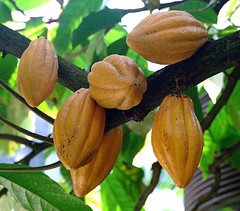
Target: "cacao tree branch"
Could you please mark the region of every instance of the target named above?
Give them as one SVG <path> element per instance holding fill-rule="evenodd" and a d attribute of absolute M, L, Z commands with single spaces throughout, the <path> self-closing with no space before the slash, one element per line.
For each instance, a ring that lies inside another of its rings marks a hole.
<path fill-rule="evenodd" d="M 143 206 L 145 203 L 148 197 L 153 191 L 158 183 L 161 172 L 162 167 L 160 165 L 158 162 L 154 162 L 152 165 L 152 169 L 153 173 L 151 181 L 149 185 L 150 186 L 147 186 L 142 195 L 137 203 L 136 208 L 135 206 L 135 211 L 140 211 Z"/>
<path fill-rule="evenodd" d="M 208 78 L 231 67 L 236 66 L 240 64 L 240 57 L 238 56 L 240 53 L 240 30 L 216 41 L 209 41 L 194 55 L 190 58 L 175 64 L 166 66 L 166 67 L 156 72 L 147 78 L 148 88 L 141 103 L 137 106 L 127 111 L 122 111 L 115 109 L 107 110 L 106 130 L 108 130 L 131 120 L 140 121 L 152 110 L 158 106 L 166 95 L 176 91 L 177 90 L 184 91 L 193 86 L 194 86 Z M 87 73 L 83 70 L 63 59 L 59 57 L 59 70 L 58 81 L 70 89 L 74 91 L 82 87 L 88 87 L 87 77 Z M 0 51 L 2 51 L 6 54 L 12 54 L 19 58 L 30 42 L 27 38 L 0 24 Z"/>
<path fill-rule="evenodd" d="M 4 118 L 0 116 L 0 122 L 1 122 L 9 126 L 22 133 L 31 137 L 35 138 L 39 140 L 41 140 L 47 143 L 52 144 L 53 144 L 53 142 L 52 138 L 51 138 L 37 134 L 27 130 L 14 124 L 11 122 L 10 122 Z"/>
<path fill-rule="evenodd" d="M 34 150 L 37 150 L 37 146 L 38 148 L 37 144 L 39 143 L 34 142 L 22 137 L 15 135 L 10 134 L 0 133 L 0 139 L 8 140 L 18 142 L 16 143 L 22 144 L 29 147 L 30 148 Z"/>
<path fill-rule="evenodd" d="M 81 87 L 88 87 L 87 74 L 87 72 L 77 67 L 66 60 L 60 57 L 58 58 L 59 62 L 59 68 L 58 81 L 65 86 L 73 90 L 77 90 Z M 20 58 L 25 49 L 28 47 L 30 40 L 22 35 L 16 32 L 1 24 L 0 25 L 0 53 L 1 51 L 5 54 L 11 54 L 19 58 Z"/>
<path fill-rule="evenodd" d="M 62 165 L 63 164 L 59 161 L 58 160 L 57 162 L 47 165 L 35 167 L 13 168 L 0 168 L 0 172 L 33 172 L 42 171 L 49 170 L 55 168 L 56 168 Z"/>
<path fill-rule="evenodd" d="M 5 83 L 0 79 L 0 87 L 1 87 L 11 94 L 12 95 L 18 100 L 26 106 L 37 115 L 49 123 L 52 124 L 54 123 L 54 119 L 49 116 L 43 112 L 36 108 L 34 108 L 27 104 L 27 103 L 23 97 L 22 97 L 16 92 L 12 89 Z"/>
<path fill-rule="evenodd" d="M 227 83 L 226 87 L 222 93 L 222 94 L 214 106 L 211 110 L 207 115 L 203 121 L 201 125 L 203 131 L 207 130 L 211 125 L 213 121 L 217 115 L 220 111 L 222 107 L 226 104 L 231 95 L 231 94 L 235 87 L 237 83 L 240 78 L 240 66 L 236 66 L 233 71 L 230 75 L 228 79 L 228 83 Z"/>

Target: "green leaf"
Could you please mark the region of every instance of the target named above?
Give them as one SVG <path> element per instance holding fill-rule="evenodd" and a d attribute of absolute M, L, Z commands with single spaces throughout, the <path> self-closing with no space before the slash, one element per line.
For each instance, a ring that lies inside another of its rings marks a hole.
<path fill-rule="evenodd" d="M 0 183 L 9 190 L 11 194 L 16 200 L 20 202 L 25 209 L 30 210 L 64 210 L 62 211 L 75 210 L 87 211 L 92 210 L 88 206 L 84 204 L 81 200 L 74 196 L 67 194 L 56 182 L 52 180 L 42 172 L 34 172 L 26 173 L 22 172 L 18 173 L 8 172 L 0 172 Z M 4 164 L 0 164 L 0 168 L 14 168 L 18 167 L 19 168 L 24 166 L 22 165 Z"/>
<path fill-rule="evenodd" d="M 198 0 L 191 0 L 193 1 L 188 1 L 183 3 L 176 6 L 170 7 L 170 10 L 180 10 L 185 11 L 191 14 L 197 19 L 205 23 L 211 24 L 216 23 L 217 23 L 217 15 L 213 8 L 211 7 L 208 8 L 208 3 Z"/>
<path fill-rule="evenodd" d="M 86 64 L 85 68 L 88 72 L 89 70 L 91 65 L 95 62 L 97 61 L 94 60 L 94 56 L 96 52 L 99 47 L 100 46 L 104 44 L 102 44 L 104 41 L 104 30 L 97 32 L 94 36 L 89 45 L 86 52 Z M 105 53 L 106 55 L 106 52 Z"/>
<path fill-rule="evenodd" d="M 1 13 L 0 18 L 0 23 L 4 23 L 8 21 L 12 20 L 11 11 L 9 8 L 10 7 L 5 6 L 7 5 L 2 2 L 0 2 L 0 9 Z"/>
<path fill-rule="evenodd" d="M 128 164 L 132 164 L 133 159 L 143 146 L 144 145 L 145 137 L 140 136 L 130 130 L 124 125 L 123 130 L 124 130 L 123 143 L 122 149 L 119 158 L 119 160 Z"/>
<path fill-rule="evenodd" d="M 127 32 L 123 27 L 124 26 L 117 25 L 116 26 L 112 28 L 106 33 L 104 38 L 107 45 L 108 46 L 120 39 L 127 36 L 128 33 Z"/>
<path fill-rule="evenodd" d="M 123 163 L 118 163 L 113 170 L 113 174 L 116 175 L 116 176 L 123 186 L 126 191 L 127 195 L 135 202 L 135 205 L 140 197 L 141 191 L 141 190 L 144 185 L 143 186 L 142 180 L 144 176 L 144 171 L 140 168 L 138 168 L 132 165 L 127 165 Z"/>
<path fill-rule="evenodd" d="M 228 35 L 238 31 L 238 28 L 235 26 L 228 26 L 228 27 L 222 30 L 218 30 L 218 35 L 220 38 Z"/>
<path fill-rule="evenodd" d="M 123 211 L 130 211 L 134 210 L 134 205 L 135 205 L 131 199 L 128 196 L 123 186 L 116 176 L 117 175 L 111 174 L 107 177 L 107 178 L 101 185 L 101 194 L 103 210 L 106 211 L 120 210 Z"/>
<path fill-rule="evenodd" d="M 60 169 L 61 173 L 63 176 L 63 177 L 68 184 L 69 186 L 73 188 L 73 186 L 71 176 L 70 171 L 68 170 L 62 165 Z"/>
<path fill-rule="evenodd" d="M 198 91 L 197 86 L 195 86 L 191 88 L 184 92 L 184 94 L 188 95 L 192 100 L 194 105 L 194 110 L 197 117 L 200 123 L 203 119 L 203 115 L 201 103 L 198 96 Z"/>
<path fill-rule="evenodd" d="M 22 9 L 23 10 L 27 10 L 35 8 L 47 3 L 48 2 L 50 1 L 48 0 L 41 0 L 33 1 L 19 0 L 15 0 L 16 3 L 18 7 Z"/>
<path fill-rule="evenodd" d="M 18 60 L 17 59 L 17 58 L 9 54 L 4 58 L 0 57 L 0 79 L 7 83 L 8 81 L 11 77 L 11 76 L 14 72 L 16 68 Z"/>
<path fill-rule="evenodd" d="M 85 43 L 88 37 L 93 34 L 99 31 L 104 29 L 109 28 L 120 22 L 122 15 L 118 10 L 110 9 L 106 8 L 98 12 L 95 12 L 91 13 L 86 17 L 83 20 L 76 30 L 73 33 L 73 39 L 72 41 L 74 49 L 77 45 Z"/>
<path fill-rule="evenodd" d="M 135 61 L 137 65 L 144 73 L 146 77 L 152 74 L 153 72 L 149 70 L 148 71 L 148 66 L 147 62 L 144 58 L 140 56 L 131 49 L 129 49 L 127 53 L 127 57 L 128 56 Z"/>
<path fill-rule="evenodd" d="M 59 18 L 59 27 L 57 31 L 57 34 L 54 40 L 54 45 L 58 53 L 64 54 L 70 48 L 69 46 L 72 39 L 72 34 L 73 32 L 81 22 L 84 16 L 85 16 L 91 12 L 99 10 L 102 4 L 102 0 L 80 0 L 82 1 L 76 0 L 70 0 L 69 2 L 62 13 Z"/>
<path fill-rule="evenodd" d="M 227 161 L 233 168 L 240 169 L 240 149 L 236 150 L 233 154 L 230 154 L 232 155 L 228 157 Z"/>
<path fill-rule="evenodd" d="M 225 148 L 229 147 L 236 143 L 240 138 L 240 137 L 230 117 L 227 108 L 226 110 L 226 106 L 224 106 L 218 114 L 212 123 L 209 129 L 210 132 L 214 141 L 218 148 L 218 149 Z"/>
<path fill-rule="evenodd" d="M 121 55 L 125 55 L 127 52 L 129 48 L 128 47 L 126 43 L 126 37 L 122 37 L 124 38 L 121 38 L 118 40 L 114 42 L 110 45 L 109 45 L 107 49 L 108 53 L 108 55 L 115 54 Z"/>
<path fill-rule="evenodd" d="M 206 130 L 204 133 L 204 145 L 202 155 L 200 162 L 200 167 L 203 172 L 204 177 L 206 177 L 209 173 L 209 166 L 213 163 L 215 155 L 216 147 L 215 141 L 214 141 L 212 136 L 210 132 L 211 131 Z"/>
<path fill-rule="evenodd" d="M 32 40 L 39 38 L 37 37 L 43 35 L 46 30 L 47 32 L 46 23 L 42 21 L 42 18 L 34 18 L 34 19 L 27 22 L 26 25 L 26 26 L 23 32 L 22 31 L 22 35 L 23 35 L 27 37 Z"/>

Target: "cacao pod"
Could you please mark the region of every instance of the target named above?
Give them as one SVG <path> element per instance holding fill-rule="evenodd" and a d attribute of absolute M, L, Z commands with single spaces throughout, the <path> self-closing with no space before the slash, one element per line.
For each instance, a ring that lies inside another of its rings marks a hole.
<path fill-rule="evenodd" d="M 105 122 L 106 116 L 104 108 L 101 107 L 90 97 L 88 89 L 81 88 L 68 98 L 60 108 L 58 112 L 57 116 L 54 122 L 53 135 L 54 144 L 56 149 L 57 154 L 60 160 L 67 169 L 76 169 L 80 167 L 85 165 L 92 160 L 96 153 L 103 135 L 104 130 L 105 126 Z"/>
<path fill-rule="evenodd" d="M 144 75 L 138 68 L 135 62 L 128 57 L 114 54 L 105 58 L 103 61 L 97 62 L 92 66 L 91 71 L 88 76 L 88 80 L 90 84 L 89 90 L 91 97 L 95 99 L 98 104 L 105 108 L 116 108 L 122 110 L 126 110 L 131 108 L 139 104 L 143 97 L 144 92 L 146 91 L 147 87 L 146 79 Z"/>
<path fill-rule="evenodd" d="M 33 41 L 31 41 L 27 49 L 23 53 L 21 57 L 18 70 L 17 81 L 18 89 L 20 94 L 26 101 L 29 105 L 33 107 L 37 107 L 41 103 L 51 94 L 54 88 L 57 81 L 58 69 L 58 60 L 53 45 L 47 40 L 42 36 L 37 39 Z"/>
<path fill-rule="evenodd" d="M 128 35 L 126 41 L 128 46 L 140 55 L 149 61 L 161 64 L 172 64 L 178 62 L 187 58 L 191 56 L 207 41 L 208 33 L 206 29 L 203 24 L 188 13 L 183 11 L 169 11 L 165 12 L 160 12 L 151 14 L 141 21 Z"/>
<path fill-rule="evenodd" d="M 173 94 L 164 98 L 164 99 L 155 115 L 153 124 L 152 133 L 152 145 L 154 153 L 158 161 L 171 177 L 176 185 L 181 188 L 182 188 L 188 185 L 195 171 L 198 166 L 201 156 L 203 147 L 203 135 L 201 127 L 195 115 L 192 100 L 188 97 L 184 95 L 177 94 Z"/>
<path fill-rule="evenodd" d="M 74 191 L 77 196 L 82 197 L 84 196 L 100 184 L 108 175 L 112 169 L 116 161 L 121 149 L 123 135 L 121 126 L 113 129 L 107 132 L 103 137 L 97 153 L 91 162 L 84 166 L 76 170 L 71 169 L 70 171 L 74 188 Z"/>

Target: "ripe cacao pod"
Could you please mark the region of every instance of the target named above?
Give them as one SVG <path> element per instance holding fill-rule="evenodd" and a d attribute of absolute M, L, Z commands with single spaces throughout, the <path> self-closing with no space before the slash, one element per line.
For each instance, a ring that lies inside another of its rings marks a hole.
<path fill-rule="evenodd" d="M 203 135 L 201 127 L 195 115 L 192 100 L 188 97 L 184 95 L 176 94 L 172 94 L 165 97 L 159 108 L 159 109 L 155 115 L 153 124 L 152 133 L 152 144 L 154 153 L 158 160 L 158 161 L 171 177 L 176 185 L 181 188 L 182 188 L 188 185 L 195 171 L 198 166 L 201 156 L 203 147 Z"/>
<path fill-rule="evenodd" d="M 99 146 L 104 132 L 106 116 L 104 108 L 101 107 L 90 97 L 88 89 L 81 88 L 68 98 L 60 108 L 58 112 L 57 116 L 54 122 L 53 135 L 54 144 L 56 149 L 57 154 L 60 160 L 67 169 L 76 169 L 80 167 L 85 165 L 91 161 L 95 155 Z"/>
<path fill-rule="evenodd" d="M 26 101 L 29 105 L 33 107 L 37 107 L 41 103 L 51 94 L 54 88 L 57 81 L 58 67 L 58 60 L 53 45 L 47 40 L 42 36 L 37 39 L 33 41 L 31 41 L 27 49 L 23 53 L 21 57 L 18 70 L 17 81 L 18 89 L 20 94 Z"/>
<path fill-rule="evenodd" d="M 80 197 L 84 196 L 100 184 L 108 175 L 112 169 L 116 161 L 121 149 L 123 135 L 121 125 L 107 132 L 103 137 L 97 153 L 91 162 L 84 166 L 76 170 L 70 170 L 71 175 L 75 194 Z"/>
<path fill-rule="evenodd" d="M 105 108 L 116 108 L 122 110 L 126 110 L 131 108 L 139 104 L 142 99 L 143 95 L 147 88 L 146 78 L 142 72 L 138 68 L 135 62 L 128 57 L 114 54 L 105 58 L 103 61 L 97 62 L 92 66 L 91 71 L 88 76 L 88 80 L 90 84 L 89 90 L 91 97 L 95 99 L 98 104 Z"/>
<path fill-rule="evenodd" d="M 206 29 L 203 24 L 188 13 L 183 11 L 169 11 L 165 12 L 160 12 L 151 14 L 141 21 L 128 35 L 126 41 L 128 46 L 140 55 L 149 61 L 161 64 L 172 64 L 178 62 L 187 58 L 193 55 L 207 40 L 208 33 Z"/>

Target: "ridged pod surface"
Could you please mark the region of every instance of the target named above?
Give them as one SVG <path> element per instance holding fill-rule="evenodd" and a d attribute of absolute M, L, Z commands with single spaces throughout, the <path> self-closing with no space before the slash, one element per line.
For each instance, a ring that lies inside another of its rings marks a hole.
<path fill-rule="evenodd" d="M 90 97 L 88 89 L 81 88 L 68 98 L 60 108 L 58 112 L 57 116 L 54 122 L 53 135 L 54 144 L 56 149 L 57 154 L 60 160 L 67 169 L 76 169 L 87 164 L 92 160 L 96 153 L 100 144 L 103 134 L 105 126 L 106 116 L 104 108 L 101 107 Z"/>
<path fill-rule="evenodd" d="M 158 160 L 161 166 L 166 170 L 173 180 L 178 187 L 182 188 L 188 185 L 195 171 L 198 166 L 201 156 L 203 147 L 203 135 L 201 127 L 195 115 L 192 100 L 188 97 L 184 95 L 176 94 L 172 94 L 165 97 L 160 106 L 157 112 L 154 117 L 152 132 L 152 144 L 154 153 Z"/>
<path fill-rule="evenodd" d="M 123 134 L 121 125 L 107 132 L 103 137 L 97 153 L 91 162 L 84 166 L 76 170 L 70 170 L 71 175 L 75 194 L 80 197 L 84 196 L 100 184 L 108 175 L 112 169 L 116 161 L 121 149 L 122 143 Z"/>
<path fill-rule="evenodd" d="M 196 19 L 190 14 L 186 12 L 182 11 L 169 11 L 165 12 L 160 12 L 151 14 L 141 21 L 128 35 L 126 41 L 128 46 L 140 55 L 149 61 L 161 64 L 172 64 L 178 62 L 187 58 L 191 56 L 207 41 L 208 33 L 206 29 L 202 23 Z"/>
<path fill-rule="evenodd" d="M 105 58 L 103 61 L 97 62 L 92 66 L 91 71 L 88 76 L 88 80 L 90 84 L 89 88 L 91 97 L 95 99 L 98 104 L 105 108 L 116 108 L 122 110 L 126 110 L 131 108 L 139 104 L 143 97 L 143 95 L 147 88 L 147 84 L 146 79 L 144 75 L 138 68 L 135 62 L 128 57 L 114 54 Z"/>
<path fill-rule="evenodd" d="M 23 53 L 20 59 L 18 70 L 17 81 L 18 89 L 20 94 L 26 101 L 29 105 L 33 107 L 37 107 L 41 103 L 51 94 L 54 88 L 57 81 L 58 69 L 58 60 L 53 45 L 47 40 L 42 36 L 37 39 L 33 41 L 31 41 L 27 49 Z"/>

